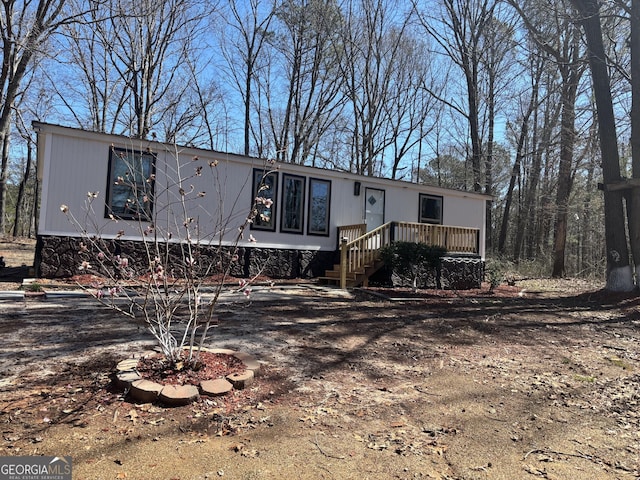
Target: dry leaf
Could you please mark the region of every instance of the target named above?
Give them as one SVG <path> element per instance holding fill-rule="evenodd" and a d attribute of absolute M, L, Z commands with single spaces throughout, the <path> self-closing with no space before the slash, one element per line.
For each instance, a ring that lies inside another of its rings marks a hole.
<path fill-rule="evenodd" d="M 241 443 L 238 443 L 231 446 L 230 449 L 236 452 L 240 452 L 245 446 L 245 445 Z"/>
<path fill-rule="evenodd" d="M 241 456 L 249 458 L 256 458 L 259 454 L 257 450 L 253 449 L 247 450 L 248 449 L 243 449 L 241 452 Z"/>
<path fill-rule="evenodd" d="M 546 470 L 540 470 L 528 464 L 523 467 L 526 472 L 537 476 L 543 476 L 543 477 L 547 475 L 545 471 Z"/>
<path fill-rule="evenodd" d="M 383 450 L 388 448 L 389 446 L 388 444 L 382 443 L 381 444 L 373 442 L 370 442 L 367 446 L 367 448 L 377 450 Z"/>
<path fill-rule="evenodd" d="M 134 410 L 133 409 L 129 411 L 130 412 L 126 415 L 130 418 L 134 425 L 136 424 L 136 421 L 139 417 L 138 413 Z"/>

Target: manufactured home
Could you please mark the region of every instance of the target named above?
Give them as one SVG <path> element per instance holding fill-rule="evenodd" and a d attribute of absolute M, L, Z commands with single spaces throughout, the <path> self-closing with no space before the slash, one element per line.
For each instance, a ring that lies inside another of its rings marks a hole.
<path fill-rule="evenodd" d="M 37 122 L 33 125 L 38 137 L 38 176 L 41 187 L 41 206 L 39 215 L 36 269 L 41 277 L 64 277 L 77 273 L 77 254 L 82 233 L 113 240 L 124 255 L 134 256 L 149 227 L 165 231 L 175 230 L 174 240 L 180 238 L 180 222 L 171 216 L 182 215 L 197 222 L 197 242 L 203 245 L 234 246 L 239 232 L 258 196 L 258 211 L 237 244 L 237 274 L 252 275 L 260 262 L 263 274 L 276 278 L 337 278 L 351 285 L 366 282 L 372 273 L 376 250 L 394 240 L 418 241 L 446 247 L 449 264 L 482 265 L 485 251 L 485 223 L 486 195 L 292 164 L 275 164 L 256 158 L 131 138 Z M 192 194 L 184 204 L 187 211 L 176 213 L 177 200 Z M 146 201 L 149 187 L 153 190 L 152 201 Z M 69 212 L 79 221 L 75 225 L 69 221 Z M 141 185 L 138 192 L 131 190 L 134 185 Z"/>

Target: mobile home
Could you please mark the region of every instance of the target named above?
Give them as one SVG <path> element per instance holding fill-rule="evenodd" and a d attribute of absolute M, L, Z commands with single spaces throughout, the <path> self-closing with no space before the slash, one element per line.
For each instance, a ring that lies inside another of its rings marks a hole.
<path fill-rule="evenodd" d="M 41 189 L 36 268 L 41 277 L 63 277 L 77 273 L 76 254 L 81 236 L 78 226 L 70 223 L 64 211 L 71 212 L 82 226 L 82 235 L 95 235 L 118 242 L 124 253 L 131 256 L 144 239 L 144 229 L 152 227 L 165 232 L 175 230 L 175 239 L 180 238 L 180 224 L 175 219 L 176 202 L 190 193 L 183 216 L 198 222 L 197 241 L 204 245 L 233 245 L 257 197 L 261 199 L 257 213 L 238 242 L 238 271 L 248 276 L 261 259 L 266 265 L 264 274 L 275 278 L 324 277 L 340 259 L 340 252 L 372 251 L 393 239 L 432 242 L 447 247 L 450 261 L 483 263 L 485 251 L 485 223 L 486 195 L 292 164 L 274 164 L 257 158 L 130 138 L 35 122 L 34 127 L 38 136 L 38 173 Z M 153 189 L 153 201 L 139 202 L 149 187 Z M 142 185 L 138 193 L 131 190 L 135 184 Z M 87 213 L 87 199 L 93 200 Z M 364 242 L 361 237 L 373 232 Z"/>

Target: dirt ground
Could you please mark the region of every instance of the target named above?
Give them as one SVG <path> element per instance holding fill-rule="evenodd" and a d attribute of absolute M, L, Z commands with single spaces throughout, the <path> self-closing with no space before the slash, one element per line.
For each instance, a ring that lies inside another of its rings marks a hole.
<path fill-rule="evenodd" d="M 22 281 L 25 277 L 33 276 L 33 269 L 36 240 L 28 238 L 12 238 L 0 237 L 0 289 L 5 290 L 14 290 L 20 288 Z"/>
<path fill-rule="evenodd" d="M 637 297 L 604 294 L 595 285 L 572 281 L 538 280 L 501 287 L 496 293 L 423 291 L 413 298 L 403 291 L 354 291 L 346 293 L 309 284 L 256 288 L 249 301 L 227 294 L 219 308 L 220 325 L 213 333 L 209 346 L 247 351 L 263 362 L 262 375 L 247 390 L 173 409 L 147 404 L 136 404 L 110 387 L 110 374 L 117 360 L 137 355 L 152 344 L 143 326 L 125 320 L 85 298 L 51 296 L 45 300 L 0 300 L 0 420 L 1 426 L 0 455 L 72 455 L 74 479 L 393 479 L 429 478 L 444 479 L 640 479 L 640 320 Z"/>

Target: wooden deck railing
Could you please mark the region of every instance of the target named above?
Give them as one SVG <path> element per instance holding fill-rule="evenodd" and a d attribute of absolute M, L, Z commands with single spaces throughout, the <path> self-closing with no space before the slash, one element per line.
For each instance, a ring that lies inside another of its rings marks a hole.
<path fill-rule="evenodd" d="M 429 244 L 435 246 L 440 246 L 446 248 L 448 253 L 453 254 L 479 254 L 479 229 L 473 228 L 450 226 L 406 222 L 392 222 L 395 225 L 393 241 L 404 241 Z"/>
<path fill-rule="evenodd" d="M 347 275 L 351 273 L 363 273 L 367 267 L 373 265 L 378 260 L 379 250 L 395 241 L 405 241 L 445 247 L 448 254 L 479 254 L 479 229 L 473 228 L 437 225 L 407 222 L 389 222 L 365 234 L 366 225 L 362 224 L 339 227 L 339 234 L 341 255 L 340 268 L 340 280 L 341 288 L 346 288 Z"/>

